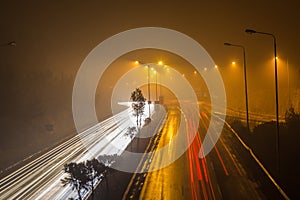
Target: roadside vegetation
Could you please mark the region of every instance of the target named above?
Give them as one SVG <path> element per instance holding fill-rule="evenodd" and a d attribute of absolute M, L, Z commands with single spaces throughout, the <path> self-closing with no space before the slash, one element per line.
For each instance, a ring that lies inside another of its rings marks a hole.
<path fill-rule="evenodd" d="M 141 90 L 138 88 L 136 88 L 131 94 L 130 100 L 132 101 L 133 114 L 136 118 L 136 123 L 137 127 L 140 126 L 141 126 L 141 120 L 144 113 L 145 103 L 146 99 L 143 95 Z"/>
<path fill-rule="evenodd" d="M 72 162 L 64 165 L 64 171 L 67 175 L 60 181 L 64 187 L 68 185 L 72 187 L 72 189 L 76 191 L 78 195 L 78 199 L 81 200 L 83 196 L 81 195 L 91 191 L 91 196 L 93 200 L 94 194 L 95 185 L 99 180 L 101 184 L 104 179 L 106 183 L 107 190 L 108 188 L 107 175 L 111 172 L 110 167 L 116 160 L 117 155 L 103 155 L 97 158 L 99 159 L 93 158 L 93 159 L 78 163 Z"/>
<path fill-rule="evenodd" d="M 280 185 L 287 193 L 292 199 L 300 199 L 300 194 L 298 191 L 298 179 L 300 176 L 299 167 L 300 169 L 300 155 L 298 146 L 300 141 L 300 114 L 295 112 L 294 108 L 292 106 L 285 112 L 285 121 L 280 123 L 279 136 L 280 173 L 279 178 L 276 173 L 276 122 L 272 121 L 259 124 L 254 127 L 250 132 L 246 127 L 240 120 L 232 119 L 229 120 L 232 127 L 236 130 L 239 135 L 247 145 L 251 148 L 271 174 L 276 178 Z"/>

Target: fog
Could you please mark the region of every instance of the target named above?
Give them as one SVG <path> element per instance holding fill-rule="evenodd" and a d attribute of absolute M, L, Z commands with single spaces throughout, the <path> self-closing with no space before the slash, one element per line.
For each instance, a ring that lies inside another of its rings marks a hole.
<path fill-rule="evenodd" d="M 293 2 L 283 4 L 279 1 L 275 1 L 272 5 L 266 2 L 255 1 L 245 2 L 234 1 L 218 3 L 201 2 L 197 1 L 185 2 L 157 2 L 153 1 L 144 3 L 139 1 L 110 3 L 96 2 L 81 4 L 71 1 L 67 1 L 56 3 L 33 2 L 29 1 L 16 3 L 12 2 L 1 2 L 0 24 L 1 28 L 0 43 L 4 44 L 15 39 L 17 46 L 13 47 L 4 45 L 0 47 L 1 127 L 0 158 L 0 170 L 42 149 L 52 147 L 63 140 L 76 134 L 72 114 L 72 90 L 76 74 L 81 64 L 90 51 L 97 45 L 107 38 L 122 31 L 138 27 L 149 26 L 170 28 L 184 33 L 198 41 L 209 53 L 217 65 L 225 85 L 228 107 L 243 112 L 245 108 L 242 50 L 222 45 L 226 41 L 245 45 L 247 62 L 249 107 L 250 113 L 275 115 L 275 94 L 273 48 L 272 38 L 256 35 L 245 35 L 244 28 L 253 28 L 275 34 L 278 42 L 279 110 L 281 117 L 290 105 L 294 106 L 298 113 L 300 109 L 300 73 L 298 52 L 300 52 L 298 32 L 300 25 L 297 7 Z M 111 115 L 110 102 L 112 88 L 120 76 L 133 67 L 132 62 L 138 60 L 151 63 L 160 60 L 185 75 L 195 90 L 200 87 L 204 92 L 206 87 L 200 77 L 193 80 L 193 67 L 183 59 L 169 52 L 148 50 L 144 50 L 130 53 L 119 58 L 114 62 L 100 81 L 95 99 L 98 119 L 103 120 Z M 197 99 L 209 101 L 208 95 L 200 94 Z M 230 65 L 232 61 L 236 62 L 235 66 Z"/>

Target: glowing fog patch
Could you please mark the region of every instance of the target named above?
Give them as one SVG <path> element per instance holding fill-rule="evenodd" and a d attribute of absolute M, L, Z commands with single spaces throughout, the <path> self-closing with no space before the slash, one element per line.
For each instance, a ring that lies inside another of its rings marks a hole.
<path fill-rule="evenodd" d="M 156 27 L 146 27 L 142 28 L 138 28 L 125 31 L 110 37 L 102 42 L 91 51 L 85 59 L 77 73 L 73 89 L 72 104 L 73 117 L 76 129 L 79 133 L 88 127 L 98 123 L 95 107 L 95 96 L 98 83 L 105 69 L 116 59 L 124 54 L 135 50 L 147 48 L 159 49 L 171 52 L 180 56 L 186 60 L 195 67 L 197 71 L 203 78 L 206 84 L 210 94 L 211 108 L 212 113 L 217 112 L 226 113 L 226 96 L 223 82 L 218 70 L 214 69 L 215 65 L 212 59 L 202 46 L 194 40 L 186 35 L 176 31 L 168 29 Z M 194 98 L 194 93 L 188 84 L 183 87 L 179 85 L 175 88 L 170 89 L 180 100 L 187 100 L 197 106 L 197 99 Z M 185 130 L 179 127 L 177 139 L 179 142 L 175 143 L 173 138 L 172 144 L 180 146 L 176 150 L 176 155 L 162 163 L 157 169 L 164 167 L 174 161 L 188 148 L 187 144 L 180 143 L 180 138 Z M 212 142 L 206 137 L 203 142 L 200 152 L 205 152 L 198 155 L 203 158 L 211 151 L 217 140 Z M 213 123 L 217 125 L 213 128 L 212 126 L 214 118 L 212 118 L 208 128 L 208 133 L 215 130 L 217 134 L 217 138 L 220 136 L 223 127 L 223 123 Z M 128 158 L 134 162 L 140 158 L 143 154 L 128 152 L 124 152 Z M 116 165 L 115 168 L 122 171 L 131 172 L 136 172 L 131 166 L 124 166 Z M 181 109 L 183 113 L 188 113 L 189 110 L 184 103 L 180 103 Z M 194 115 L 190 120 L 199 125 L 199 116 Z M 168 149 L 160 148 L 156 153 L 168 154 Z M 182 94 L 182 91 L 191 91 L 191 93 Z M 181 117 L 181 124 L 184 124 L 184 117 Z M 166 87 L 171 87 L 170 83 L 166 83 Z M 116 106 L 119 105 L 114 103 L 112 107 Z M 181 79 L 186 78 L 181 75 Z M 192 136 L 196 133 L 190 133 Z M 182 97 L 179 95 L 187 95 Z M 225 115 L 221 117 L 225 119 Z"/>

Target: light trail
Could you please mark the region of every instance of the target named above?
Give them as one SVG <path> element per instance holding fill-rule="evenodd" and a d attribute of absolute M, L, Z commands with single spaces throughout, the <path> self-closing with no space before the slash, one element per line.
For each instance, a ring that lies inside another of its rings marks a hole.
<path fill-rule="evenodd" d="M 200 126 L 189 119 L 194 113 L 192 109 L 185 113 L 178 107 L 171 110 L 176 110 L 177 115 L 170 114 L 171 109 L 169 110 L 168 115 L 158 146 L 161 147 L 170 144 L 170 138 L 174 138 L 174 133 L 176 130 L 174 124 L 179 121 L 180 116 L 184 118 L 187 143 L 191 144 L 185 154 L 168 166 L 157 171 L 149 172 L 143 182 L 139 181 L 139 186 L 143 184 L 139 197 L 139 199 L 148 199 L 154 200 L 165 199 L 227 199 L 268 199 L 266 195 L 269 189 L 271 191 L 276 188 L 270 188 L 266 189 L 260 186 L 260 180 L 254 180 L 253 177 L 258 174 L 263 175 L 260 169 L 257 169 L 250 156 L 245 155 L 239 141 L 232 137 L 234 131 L 229 128 L 227 122 L 217 143 L 216 139 L 218 134 L 215 129 L 220 121 L 215 115 L 210 113 L 207 109 L 200 113 Z M 204 154 L 202 146 L 202 137 L 208 137 L 211 142 L 216 144 L 213 151 L 205 157 L 200 160 L 199 155 Z M 165 154 L 158 154 L 154 156 L 153 160 L 150 164 L 150 169 L 160 165 L 162 160 L 172 157 L 176 148 Z M 135 196 L 125 195 L 122 199 L 138 199 L 136 194 Z M 208 125 L 212 123 L 213 129 L 208 133 Z M 131 182 L 127 188 L 134 187 L 135 182 Z M 254 164 L 253 168 L 248 166 L 250 163 Z M 192 136 L 193 132 L 197 133 L 193 139 Z M 263 181 L 267 179 L 262 177 Z"/>
<path fill-rule="evenodd" d="M 214 149 L 218 157 L 221 164 L 226 175 L 226 176 L 230 176 L 229 175 L 228 171 L 226 167 L 219 151 L 217 147 L 215 146 L 214 145 Z M 207 134 L 210 139 L 211 142 L 214 143 L 213 140 L 212 136 L 210 132 L 208 132 L 208 128 L 206 124 L 203 119 L 202 117 L 201 119 L 200 119 L 203 126 L 206 130 Z"/>
<path fill-rule="evenodd" d="M 211 178 L 207 171 L 206 167 L 204 164 L 204 159 L 199 160 L 200 143 L 199 145 L 200 136 L 196 127 L 199 126 L 189 119 L 194 112 L 188 110 L 190 113 L 185 113 L 178 107 L 169 110 L 167 119 L 163 129 L 161 138 L 157 150 L 166 145 L 170 144 L 170 138 L 174 137 L 180 120 L 180 117 L 184 119 L 185 123 L 185 135 L 187 144 L 191 144 L 187 149 L 186 153 L 177 160 L 168 166 L 157 171 L 149 172 L 147 175 L 140 193 L 139 199 L 182 199 L 216 199 L 210 180 Z M 155 154 L 153 161 L 150 165 L 151 169 L 161 164 L 161 160 L 166 159 L 173 156 L 177 149 L 175 148 L 166 154 Z M 125 195 L 122 199 L 131 198 L 131 195 Z M 127 187 L 134 187 L 134 182 L 133 182 Z M 197 133 L 194 138 L 192 133 Z M 136 197 L 131 199 L 137 199 Z M 173 114 L 175 111 L 176 115 Z"/>
<path fill-rule="evenodd" d="M 77 193 L 69 186 L 63 187 L 60 181 L 62 179 L 66 176 L 63 170 L 64 164 L 72 162 L 80 162 L 103 155 L 111 155 L 115 154 L 120 155 L 126 148 L 131 141 L 130 137 L 126 137 L 124 133 L 128 130 L 124 127 L 135 126 L 130 117 L 131 111 L 128 109 L 115 115 L 91 127 L 59 145 L 22 167 L 13 172 L 0 180 L 0 199 L 60 199 L 77 198 Z M 88 192 L 82 190 L 81 192 L 83 196 Z M 153 110 L 155 106 L 151 105 L 151 113 Z"/>

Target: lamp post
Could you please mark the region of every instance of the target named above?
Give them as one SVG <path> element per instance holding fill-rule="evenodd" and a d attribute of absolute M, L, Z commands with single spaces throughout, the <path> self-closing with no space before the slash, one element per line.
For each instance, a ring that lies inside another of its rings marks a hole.
<path fill-rule="evenodd" d="M 223 44 L 227 46 L 232 46 L 240 48 L 242 48 L 243 52 L 243 61 L 244 75 L 244 79 L 245 95 L 245 101 L 246 103 L 245 102 L 246 108 L 246 117 L 247 127 L 249 131 L 250 129 L 249 123 L 249 119 L 248 102 L 248 98 L 247 81 L 246 64 L 245 47 L 243 45 L 228 43 L 227 42 Z"/>
<path fill-rule="evenodd" d="M 148 103 L 149 117 L 150 119 L 150 106 L 151 102 L 150 97 L 150 66 L 146 66 L 148 67 L 148 96 L 149 100 L 148 98 Z"/>
<path fill-rule="evenodd" d="M 147 83 L 148 97 L 148 101 L 149 115 L 148 119 L 150 119 L 150 106 L 151 102 L 150 97 L 151 99 L 150 92 L 150 78 L 151 78 L 150 74 L 152 70 L 155 75 L 155 97 L 154 104 L 158 104 L 158 72 L 155 68 L 151 67 L 151 69 L 150 70 L 150 65 L 153 65 L 157 67 L 157 65 L 162 66 L 163 66 L 163 62 L 161 61 L 160 60 L 157 64 L 151 63 L 147 63 L 149 64 L 142 63 L 139 61 L 135 61 L 136 66 L 137 65 L 139 64 L 144 66 L 147 67 Z"/>
<path fill-rule="evenodd" d="M 276 38 L 274 34 L 265 32 L 262 32 L 250 29 L 246 29 L 245 32 L 249 34 L 261 34 L 271 36 L 273 39 L 274 51 L 275 69 L 275 89 L 276 103 L 276 132 L 277 130 L 276 139 L 276 144 L 277 162 L 276 169 L 279 177 L 280 173 L 280 163 L 279 138 L 279 118 L 278 101 L 278 78 L 277 61 Z"/>
<path fill-rule="evenodd" d="M 16 46 L 16 42 L 15 41 L 11 41 L 11 42 L 1 44 L 0 47 L 7 46 Z"/>
<path fill-rule="evenodd" d="M 135 61 L 135 64 L 140 64 L 145 66 L 146 68 L 147 66 L 147 72 L 148 70 L 147 75 L 147 80 L 148 84 L 147 82 L 148 92 L 148 102 L 147 100 L 148 104 L 148 108 L 149 114 L 148 118 L 150 119 L 150 106 L 151 102 L 150 97 L 150 66 L 147 64 L 142 63 L 139 61 Z"/>
<path fill-rule="evenodd" d="M 158 87 L 157 76 L 158 72 L 155 70 L 154 72 L 156 80 L 155 85 L 156 85 L 155 90 L 156 88 L 156 94 L 155 103 L 159 102 L 158 101 Z"/>

